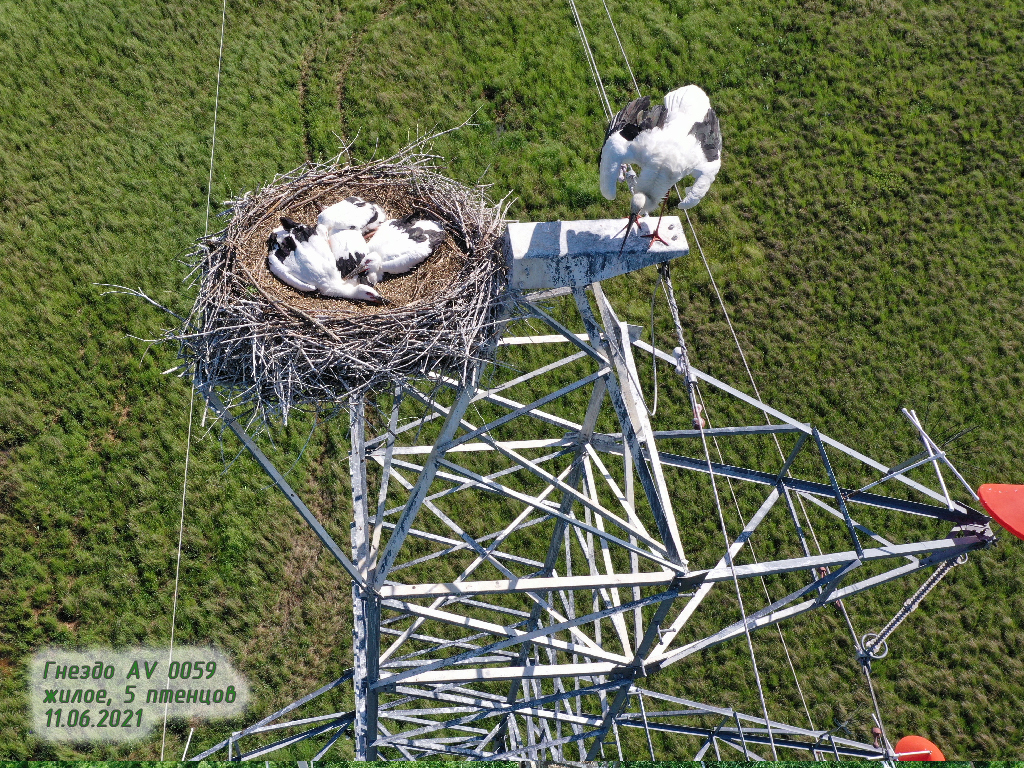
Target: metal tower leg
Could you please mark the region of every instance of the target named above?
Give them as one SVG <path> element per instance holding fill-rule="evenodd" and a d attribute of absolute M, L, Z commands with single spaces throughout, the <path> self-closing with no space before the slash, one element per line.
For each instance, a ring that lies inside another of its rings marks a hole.
<path fill-rule="evenodd" d="M 583 288 L 573 288 L 573 295 L 593 347 L 608 349 L 618 376 L 607 376 L 608 395 L 618 417 L 625 443 L 636 460 L 636 468 L 651 507 L 661 536 L 671 562 L 687 566 L 672 506 L 661 470 L 657 449 L 653 447 L 653 433 L 642 405 L 636 404 L 630 384 L 630 370 L 621 346 L 629 341 L 621 342 L 606 300 L 599 284 L 595 283 L 593 287 L 605 320 L 604 345 L 601 339 L 601 327 L 594 316 Z M 641 441 L 647 445 L 651 467 L 644 462 Z"/>
<path fill-rule="evenodd" d="M 378 680 L 379 654 L 380 604 L 378 599 L 357 587 L 353 587 L 354 636 L 353 641 L 354 650 L 355 730 L 355 750 L 357 759 L 372 761 L 377 759 L 377 749 L 374 743 L 377 735 L 377 723 L 378 693 L 371 685 Z"/>
<path fill-rule="evenodd" d="M 353 629 L 355 716 L 355 749 L 357 760 L 376 760 L 377 714 L 378 694 L 372 686 L 379 678 L 380 601 L 377 595 L 358 584 L 353 584 Z M 350 400 L 350 469 L 353 502 L 352 553 L 353 559 L 363 578 L 364 585 L 370 581 L 376 564 L 370 561 L 372 528 L 369 515 L 365 447 L 365 417 L 364 402 L 361 395 Z"/>

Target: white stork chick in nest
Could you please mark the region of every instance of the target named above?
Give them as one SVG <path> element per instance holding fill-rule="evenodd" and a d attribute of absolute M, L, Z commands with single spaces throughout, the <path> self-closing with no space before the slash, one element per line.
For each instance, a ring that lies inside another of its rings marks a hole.
<path fill-rule="evenodd" d="M 354 280 L 364 284 L 370 284 L 364 273 L 364 266 L 369 254 L 369 245 L 357 229 L 335 231 L 328 240 L 329 246 L 334 257 L 339 271 L 345 279 Z"/>
<path fill-rule="evenodd" d="M 345 199 L 325 209 L 319 214 L 317 227 L 323 237 L 329 237 L 337 232 L 347 230 L 357 230 L 364 235 L 376 230 L 386 218 L 386 214 L 381 206 L 356 196 L 350 196 Z"/>
<path fill-rule="evenodd" d="M 288 259 L 293 258 L 296 242 L 288 229 L 281 227 L 271 232 L 267 240 L 268 250 L 269 255 L 277 258 L 280 262 L 284 262 Z"/>
<path fill-rule="evenodd" d="M 686 85 L 665 95 L 665 104 L 652 107 L 648 96 L 633 100 L 612 119 L 607 131 L 600 162 L 600 184 L 603 197 L 615 200 L 617 182 L 633 162 L 640 166 L 640 174 L 630 186 L 632 195 L 626 235 L 639 217 L 647 215 L 665 199 L 673 186 L 687 176 L 693 176 L 695 181 L 677 207 L 684 210 L 693 207 L 704 197 L 721 166 L 722 142 L 718 118 L 705 92 L 696 85 Z M 663 242 L 656 229 L 651 237 Z"/>
<path fill-rule="evenodd" d="M 282 228 L 288 235 L 280 236 L 276 230 L 270 237 L 281 244 L 276 250 L 272 247 L 267 261 L 271 272 L 285 283 L 302 292 L 318 291 L 323 296 L 370 302 L 379 305 L 384 303 L 383 297 L 371 286 L 362 284 L 352 275 L 358 265 L 365 257 L 366 245 L 358 231 L 349 231 L 360 243 L 359 250 L 351 252 L 346 251 L 343 258 L 335 257 L 328 240 L 316 233 L 316 228 L 300 224 L 286 217 L 281 217 Z"/>
<path fill-rule="evenodd" d="M 441 222 L 413 213 L 402 218 L 384 222 L 368 242 L 369 252 L 360 270 L 368 284 L 375 285 L 382 279 L 384 274 L 404 274 L 428 258 L 445 239 L 446 231 Z"/>

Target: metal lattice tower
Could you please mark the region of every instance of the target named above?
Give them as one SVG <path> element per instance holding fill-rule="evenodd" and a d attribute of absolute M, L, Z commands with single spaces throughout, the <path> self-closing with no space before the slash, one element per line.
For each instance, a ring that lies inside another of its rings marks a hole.
<path fill-rule="evenodd" d="M 351 549 L 341 547 L 299 499 L 214 394 L 209 402 L 258 459 L 354 581 L 354 666 L 345 675 L 192 759 L 226 749 L 231 757 L 253 759 L 308 739 L 318 760 L 348 731 L 359 759 L 410 758 L 442 754 L 473 759 L 586 760 L 621 756 L 616 747 L 627 731 L 644 731 L 653 755 L 652 734 L 666 734 L 693 744 L 693 756 L 764 757 L 774 748 L 782 759 L 893 757 L 889 744 L 864 744 L 829 731 L 788 725 L 717 702 L 694 701 L 659 691 L 658 682 L 701 651 L 850 598 L 896 579 L 929 574 L 994 541 L 987 516 L 953 498 L 942 474 L 962 479 L 918 422 L 923 453 L 895 468 L 889 468 L 643 340 L 642 329 L 620 321 L 599 280 L 687 253 L 679 219 L 665 218 L 677 237 L 670 246 L 635 246 L 619 261 L 610 258 L 621 242 L 610 235 L 621 221 L 510 225 L 512 284 L 522 289 L 493 363 L 480 363 L 465 383 L 439 376 L 377 397 L 380 427 L 373 431 L 363 399 L 350 401 L 352 504 Z M 681 372 L 689 396 L 683 429 L 655 430 L 642 394 L 640 368 L 653 356 L 664 377 Z M 319 695 L 352 682 L 356 707 L 348 712 L 310 713 Z M 733 512 L 725 545 L 714 500 L 727 490 Z M 928 463 L 934 467 L 938 491 L 910 475 Z M 845 488 L 839 480 L 855 472 L 875 479 L 860 488 Z M 717 417 L 715 426 L 705 425 L 697 401 Z M 562 301 L 559 321 L 548 304 Z"/>

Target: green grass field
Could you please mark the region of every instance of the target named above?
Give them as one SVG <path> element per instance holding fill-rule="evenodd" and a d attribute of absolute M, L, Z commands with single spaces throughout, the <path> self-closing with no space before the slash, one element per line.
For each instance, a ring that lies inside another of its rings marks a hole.
<path fill-rule="evenodd" d="M 973 428 L 948 451 L 972 483 L 1024 481 L 1020 396 L 1024 386 L 1024 275 L 1019 264 L 1024 230 L 1024 5 L 1018 2 L 660 0 L 610 6 L 642 89 L 657 96 L 687 81 L 704 86 L 720 115 L 725 143 L 723 171 L 692 216 L 765 401 L 892 465 L 919 450 L 899 407 L 915 407 L 935 438 Z M 136 340 L 158 337 L 167 320 L 143 302 L 103 295 L 98 282 L 137 286 L 179 311 L 192 304 L 181 259 L 204 229 L 221 7 L 129 0 L 46 2 L 0 0 L 0 331 L 0 757 L 8 759 L 156 759 L 161 739 L 99 746 L 47 743 L 28 732 L 27 659 L 39 647 L 168 643 L 190 396 L 181 380 L 160 375 L 174 364 L 175 350 Z M 525 221 L 622 216 L 627 203 L 600 198 L 596 170 L 605 121 L 567 4 L 372 0 L 264 3 L 228 3 L 213 185 L 214 204 L 353 140 L 356 160 L 389 153 L 424 131 L 475 121 L 435 144 L 452 177 L 516 194 L 512 215 Z M 175 642 L 218 645 L 248 674 L 255 698 L 250 714 L 233 723 L 198 724 L 192 743 L 202 746 L 335 677 L 350 656 L 351 600 L 347 583 L 285 501 L 233 441 L 195 419 Z M 890 734 L 919 733 L 939 743 L 950 760 L 1014 758 L 1024 742 L 1024 544 L 1004 534 L 999 545 L 958 568 L 899 631 L 874 676 Z M 816 723 L 850 719 L 855 738 L 871 740 L 866 694 L 842 621 L 830 612 L 807 624 L 792 648 Z M 672 271 L 695 365 L 745 389 L 745 372 L 697 253 Z M 288 478 L 330 527 L 347 528 L 346 426 L 343 419 L 319 427 Z M 746 650 L 737 643 L 704 655 L 665 687 L 756 711 Z M 579 6 L 613 105 L 629 100 L 632 86 L 600 3 L 582 0 Z M 776 643 L 759 637 L 772 716 L 798 722 L 803 715 Z M 626 320 L 646 325 L 654 275 L 642 271 L 606 285 Z M 267 453 L 283 468 L 298 458 L 312 423 L 300 418 L 275 432 Z M 859 608 L 864 631 L 885 621 L 906 597 L 905 586 L 889 588 Z M 168 755 L 180 756 L 190 723 L 169 724 Z M 656 333 L 671 348 L 670 322 L 662 304 Z M 679 408 L 668 405 L 663 424 L 680 424 Z M 681 758 L 662 740 L 661 756 Z"/>

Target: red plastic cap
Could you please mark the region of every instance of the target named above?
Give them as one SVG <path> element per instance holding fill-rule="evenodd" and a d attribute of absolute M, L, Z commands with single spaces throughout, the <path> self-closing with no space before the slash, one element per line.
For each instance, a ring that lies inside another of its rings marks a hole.
<path fill-rule="evenodd" d="M 978 490 L 978 494 L 981 504 L 992 517 L 997 522 L 1005 529 L 1019 539 L 1024 540 L 1024 485 L 990 484 L 984 484 Z"/>
<path fill-rule="evenodd" d="M 895 746 L 895 750 L 900 761 L 942 761 L 946 759 L 937 746 L 925 738 L 914 735 L 909 735 L 900 739 Z"/>

